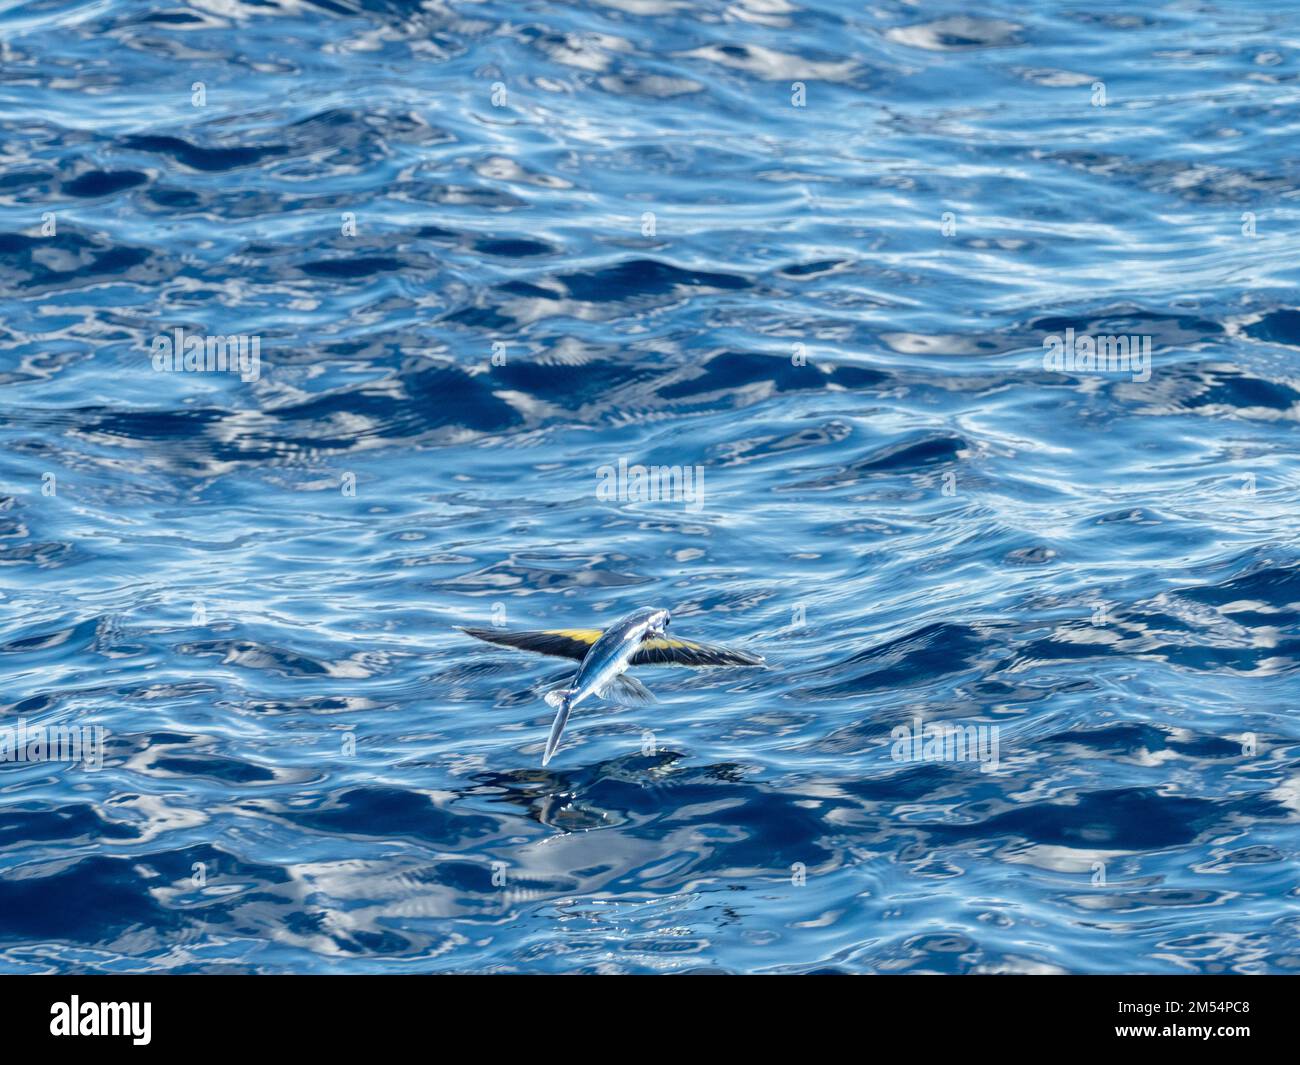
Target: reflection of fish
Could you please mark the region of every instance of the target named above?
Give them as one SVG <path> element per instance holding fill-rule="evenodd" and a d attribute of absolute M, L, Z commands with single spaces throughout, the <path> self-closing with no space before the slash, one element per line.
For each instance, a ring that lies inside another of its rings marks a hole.
<path fill-rule="evenodd" d="M 629 666 L 648 664 L 676 664 L 692 666 L 764 665 L 762 656 L 666 636 L 670 615 L 666 609 L 644 608 L 633 612 L 603 632 L 595 629 L 537 630 L 511 633 L 480 629 L 462 629 L 469 635 L 485 641 L 550 655 L 581 660 L 581 664 L 570 686 L 547 693 L 546 701 L 557 709 L 541 764 L 548 764 L 555 751 L 571 710 L 591 695 L 608 699 L 617 693 L 626 698 L 643 701 L 653 698 L 643 684 L 624 674 Z"/>

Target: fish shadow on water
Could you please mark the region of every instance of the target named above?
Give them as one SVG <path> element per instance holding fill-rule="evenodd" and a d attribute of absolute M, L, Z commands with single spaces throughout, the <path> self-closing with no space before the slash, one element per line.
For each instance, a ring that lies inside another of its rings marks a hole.
<path fill-rule="evenodd" d="M 686 755 L 672 750 L 659 750 L 651 754 L 635 753 L 567 769 L 534 768 L 479 774 L 474 777 L 476 785 L 468 794 L 481 796 L 490 790 L 494 800 L 521 808 L 527 816 L 541 824 L 567 832 L 611 827 L 649 820 L 668 810 L 668 791 L 716 783 L 738 783 L 743 773 L 739 765 L 728 763 L 709 766 L 677 766 Z"/>

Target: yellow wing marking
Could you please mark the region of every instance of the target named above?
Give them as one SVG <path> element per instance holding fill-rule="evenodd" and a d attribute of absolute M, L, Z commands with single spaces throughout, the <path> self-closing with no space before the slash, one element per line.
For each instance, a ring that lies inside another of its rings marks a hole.
<path fill-rule="evenodd" d="M 549 633 L 571 639 L 577 640 L 590 645 L 595 643 L 602 634 L 602 630 L 596 629 L 561 629 L 557 630 L 545 630 Z"/>
<path fill-rule="evenodd" d="M 653 650 L 672 649 L 678 649 L 699 646 L 686 641 L 661 637 L 644 641 L 641 646 L 645 648 Z"/>

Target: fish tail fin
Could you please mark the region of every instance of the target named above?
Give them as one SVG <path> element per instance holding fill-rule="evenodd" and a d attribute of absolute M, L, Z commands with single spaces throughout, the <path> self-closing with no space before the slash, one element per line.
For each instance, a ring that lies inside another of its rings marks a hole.
<path fill-rule="evenodd" d="M 547 700 L 550 704 L 552 696 L 558 695 L 557 702 L 552 704 L 558 707 L 547 741 L 542 760 L 543 768 L 549 763 L 559 745 L 560 738 L 571 711 L 571 689 L 557 690 L 547 694 Z"/>
<path fill-rule="evenodd" d="M 545 702 L 550 706 L 557 709 L 564 703 L 565 699 L 573 693 L 573 689 L 567 686 L 562 686 L 545 693 L 544 698 Z"/>

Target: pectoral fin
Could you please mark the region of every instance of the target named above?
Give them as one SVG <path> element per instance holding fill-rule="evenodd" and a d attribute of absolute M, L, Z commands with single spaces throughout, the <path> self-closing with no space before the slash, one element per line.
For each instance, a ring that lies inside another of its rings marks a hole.
<path fill-rule="evenodd" d="M 633 706 L 655 701 L 653 694 L 638 680 L 624 673 L 619 675 L 597 693 L 599 698 L 619 705 Z"/>

